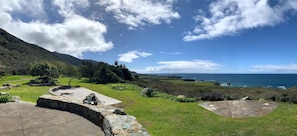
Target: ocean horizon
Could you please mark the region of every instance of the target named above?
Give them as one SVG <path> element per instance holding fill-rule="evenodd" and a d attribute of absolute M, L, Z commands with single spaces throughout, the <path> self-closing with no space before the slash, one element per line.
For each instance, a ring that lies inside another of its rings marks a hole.
<path fill-rule="evenodd" d="M 297 86 L 297 74 L 212 74 L 206 73 L 208 74 L 200 73 L 169 73 L 171 74 L 168 73 L 164 74 L 155 74 L 153 75 L 166 76 L 172 76 L 172 75 L 181 77 L 184 79 L 192 79 L 198 81 L 207 81 L 218 82 L 222 84 L 223 85 L 230 83 L 231 88 L 232 87 L 254 87 L 275 88 L 281 88 L 283 89 L 292 87 Z"/>

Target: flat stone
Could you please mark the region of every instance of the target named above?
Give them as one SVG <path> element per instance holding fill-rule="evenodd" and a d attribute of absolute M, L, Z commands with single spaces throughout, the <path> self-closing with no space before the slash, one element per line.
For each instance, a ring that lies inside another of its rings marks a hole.
<path fill-rule="evenodd" d="M 98 93 L 83 87 L 78 87 L 80 88 L 63 89 L 57 90 L 53 92 L 49 92 L 54 95 L 61 96 L 61 95 L 65 97 L 69 97 L 75 99 L 79 101 L 83 101 L 90 93 L 94 93 L 97 98 L 99 99 L 101 104 L 106 105 L 115 105 L 121 103 L 121 101 L 104 95 Z M 64 94 L 72 94 L 70 95 L 63 95 Z"/>
<path fill-rule="evenodd" d="M 274 102 L 252 101 L 254 100 L 235 100 L 231 101 L 220 101 L 210 102 L 206 102 L 199 104 L 201 106 L 206 109 L 215 113 L 222 116 L 233 117 L 251 117 L 264 116 L 275 109 L 278 105 L 278 103 Z"/>

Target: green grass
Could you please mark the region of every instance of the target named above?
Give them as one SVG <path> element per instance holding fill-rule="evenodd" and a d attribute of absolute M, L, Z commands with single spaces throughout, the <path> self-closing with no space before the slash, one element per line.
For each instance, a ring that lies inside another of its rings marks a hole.
<path fill-rule="evenodd" d="M 22 87 L 17 87 L 7 90 L 2 90 L 2 92 L 8 92 L 13 96 L 20 96 L 23 101 L 27 101 L 31 102 L 36 103 L 37 100 L 39 96 L 44 95 L 42 94 L 47 94 L 50 87 L 33 87 L 26 85 L 31 79 L 35 79 L 31 76 L 5 76 L 1 78 L 0 77 L 0 82 L 1 86 L 3 84 L 9 83 L 7 84 L 20 84 L 21 86 Z"/>
<path fill-rule="evenodd" d="M 32 79 L 35 79 L 31 76 L 21 76 L 15 75 L 13 76 L 4 76 L 0 78 L 0 85 L 7 84 L 7 83 L 10 84 L 24 84 L 28 82 Z"/>
<path fill-rule="evenodd" d="M 183 103 L 175 102 L 162 98 L 148 98 L 140 95 L 142 88 L 139 87 L 132 84 L 108 84 L 106 85 L 86 83 L 82 80 L 73 79 L 70 85 L 79 85 L 90 89 L 100 93 L 117 99 L 123 101 L 122 106 L 128 114 L 137 117 L 137 120 L 147 129 L 152 136 L 201 136 L 199 135 L 208 136 L 236 136 L 240 135 L 245 136 L 255 135 L 272 136 L 292 136 L 297 134 L 297 105 L 285 103 L 280 103 L 277 109 L 263 117 L 237 118 L 222 117 L 215 114 L 200 107 L 197 102 L 191 103 Z M 48 87 L 32 87 L 23 85 L 22 87 L 8 90 L 13 95 L 18 94 L 24 100 L 34 102 L 38 96 L 48 92 L 47 91 Z M 68 84 L 69 78 L 59 78 L 59 84 Z M 124 89 L 119 90 L 113 89 L 113 86 L 124 86 Z"/>
<path fill-rule="evenodd" d="M 5 90 L 4 92 L 8 92 L 13 96 L 20 96 L 23 101 L 27 101 L 31 102 L 36 103 L 37 100 L 39 96 L 43 95 L 44 94 L 48 94 L 48 89 L 51 87 L 33 87 L 25 85 L 23 85 L 20 87 L 13 88 L 9 90 Z"/>
<path fill-rule="evenodd" d="M 156 136 L 181 136 L 194 136 L 201 135 L 205 136 L 219 135 L 223 136 L 238 135 L 267 135 L 271 136 L 275 135 L 288 136 L 297 134 L 297 105 L 285 103 L 280 103 L 278 108 L 266 116 L 262 117 L 241 118 L 237 119 L 226 117 L 222 117 L 215 114 L 200 107 L 197 102 L 191 103 L 183 103 L 175 102 L 162 98 L 149 98 L 141 96 L 140 93 L 142 89 L 132 84 L 115 84 L 119 86 L 125 86 L 126 90 L 116 90 L 112 89 L 113 84 L 104 85 L 83 83 L 77 80 L 73 80 L 73 84 L 79 84 L 100 93 L 123 101 L 123 107 L 128 114 L 137 117 L 137 120 L 146 128 L 147 128 L 151 135 Z"/>

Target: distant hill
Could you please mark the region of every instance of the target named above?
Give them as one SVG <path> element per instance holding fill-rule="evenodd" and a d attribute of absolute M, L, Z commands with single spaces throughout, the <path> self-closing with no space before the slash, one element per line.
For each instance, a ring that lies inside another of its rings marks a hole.
<path fill-rule="evenodd" d="M 77 66 L 82 64 L 83 60 L 77 58 L 66 54 L 56 53 L 58 52 L 52 52 L 52 54 L 59 58 L 61 60 L 65 62 L 69 62 L 67 63 Z"/>
<path fill-rule="evenodd" d="M 79 59 L 70 55 L 58 53 L 59 52 L 52 52 L 54 55 L 65 62 L 66 62 L 73 65 L 78 66 L 82 64 L 82 63 L 88 61 L 86 62 L 91 62 L 92 64 L 96 64 L 95 65 L 99 63 L 99 62 L 93 60 Z"/>
<path fill-rule="evenodd" d="M 10 73 L 13 72 L 21 73 L 25 72 L 29 65 L 30 64 L 34 62 L 43 61 L 47 61 L 51 62 L 56 61 L 62 61 L 57 57 L 50 52 L 36 45 L 28 43 L 8 33 L 2 29 L 0 29 L 0 69 L 7 71 Z"/>
<path fill-rule="evenodd" d="M 53 62 L 65 65 L 73 65 L 77 66 L 81 64 L 82 62 L 87 60 L 82 60 L 69 55 L 57 53 L 58 52 L 51 52 L 39 46 L 32 44 L 26 42 L 10 34 L 4 30 L 0 28 L 0 70 L 10 73 L 16 72 L 18 74 L 26 73 L 26 71 L 31 63 L 38 62 L 45 62 L 43 61 Z M 93 61 L 90 62 L 94 63 L 98 63 L 99 62 Z"/>

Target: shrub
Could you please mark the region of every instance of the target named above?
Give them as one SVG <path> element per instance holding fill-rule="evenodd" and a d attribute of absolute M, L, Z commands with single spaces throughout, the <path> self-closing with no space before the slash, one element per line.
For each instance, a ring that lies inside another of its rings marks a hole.
<path fill-rule="evenodd" d="M 219 101 L 224 100 L 224 99 L 223 95 L 217 92 L 203 92 L 202 95 L 201 100 L 217 101 Z"/>
<path fill-rule="evenodd" d="M 142 96 L 149 97 L 154 97 L 155 93 L 155 91 L 151 88 L 144 88 L 141 93 Z"/>
<path fill-rule="evenodd" d="M 4 94 L 6 95 L 0 95 L 0 103 L 6 103 L 10 101 L 11 101 L 11 96 L 8 94 Z"/>
<path fill-rule="evenodd" d="M 297 104 L 297 92 L 295 91 L 286 91 L 282 92 L 280 96 L 279 96 L 277 100 L 281 102 L 287 102 Z"/>
<path fill-rule="evenodd" d="M 112 85 L 112 89 L 115 90 L 126 90 L 128 88 L 126 86 L 122 85 Z"/>

